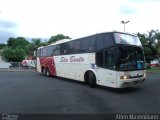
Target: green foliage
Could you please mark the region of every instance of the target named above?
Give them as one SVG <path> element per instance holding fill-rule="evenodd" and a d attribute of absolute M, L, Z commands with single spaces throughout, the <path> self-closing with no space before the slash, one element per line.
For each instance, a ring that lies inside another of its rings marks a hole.
<path fill-rule="evenodd" d="M 6 44 L 2 44 L 1 42 L 0 46 L 0 50 L 4 49 L 4 48 L 8 46 Z"/>
<path fill-rule="evenodd" d="M 150 48 L 152 51 L 152 56 L 155 57 L 157 56 L 157 47 L 155 46 L 150 46 Z"/>
<path fill-rule="evenodd" d="M 60 40 L 65 39 L 69 39 L 71 38 L 62 34 L 57 34 L 56 36 L 52 36 L 49 40 L 48 43 L 52 43 L 57 41 Z"/>
<path fill-rule="evenodd" d="M 144 47 L 144 55 L 147 56 L 152 56 L 152 50 L 148 47 Z"/>
<path fill-rule="evenodd" d="M 14 47 L 14 44 L 15 38 L 9 38 L 7 42 L 8 47 L 14 48 L 12 47 Z"/>
<path fill-rule="evenodd" d="M 42 42 L 39 47 L 42 46 L 47 46 L 49 44 L 46 42 Z"/>
<path fill-rule="evenodd" d="M 138 33 L 137 36 L 139 37 L 142 44 L 144 48 L 144 53 L 146 57 L 146 61 L 149 61 L 149 63 L 151 59 L 152 60 L 156 58 L 157 60 L 158 56 L 160 57 L 159 49 L 160 45 L 160 32 L 157 30 L 152 30 L 147 32 L 149 33 L 147 34 L 142 34 Z"/>
<path fill-rule="evenodd" d="M 157 52 L 158 56 L 160 56 L 160 47 L 158 47 Z"/>
<path fill-rule="evenodd" d="M 34 38 L 33 40 L 32 38 L 32 42 L 33 44 L 35 49 L 36 49 L 41 46 L 41 39 L 39 38 Z"/>
<path fill-rule="evenodd" d="M 48 45 L 48 42 L 42 42 L 40 38 L 36 38 L 31 40 L 33 41 L 31 42 L 34 46 L 34 50 L 38 50 L 36 49 L 41 46 L 45 46 Z"/>
<path fill-rule="evenodd" d="M 29 43 L 26 39 L 22 37 L 17 37 L 19 38 L 9 38 L 9 40 L 7 42 L 8 47 L 13 48 L 22 47 L 20 48 L 25 48 L 28 43 L 29 45 Z"/>
<path fill-rule="evenodd" d="M 29 43 L 29 45 L 28 43 L 26 47 L 28 52 L 27 51 L 27 55 L 31 55 L 32 56 L 35 49 L 35 47 L 33 43 Z"/>
<path fill-rule="evenodd" d="M 1 54 L 2 58 L 6 61 L 11 62 L 9 61 L 17 62 L 22 61 L 25 57 L 28 53 L 29 55 L 30 50 L 29 52 L 30 49 L 28 49 L 29 43 L 26 39 L 22 37 L 17 37 L 19 38 L 9 38 L 7 42 L 7 44 L 8 48 L 3 49 L 2 53 Z"/>
<path fill-rule="evenodd" d="M 137 35 L 139 38 L 142 44 L 143 45 L 147 45 L 147 39 L 145 34 L 138 33 Z"/>
<path fill-rule="evenodd" d="M 22 61 L 25 57 L 25 52 L 22 48 L 18 49 L 19 48 L 14 49 L 10 48 L 5 48 L 2 52 L 1 57 L 2 55 L 2 57 L 5 61 L 9 62 L 13 61 L 11 62 L 18 62 Z"/>
<path fill-rule="evenodd" d="M 149 62 L 154 59 L 152 56 L 153 52 L 152 54 L 152 50 L 148 47 L 144 47 L 144 53 L 146 60 L 147 63 L 151 63 Z"/>

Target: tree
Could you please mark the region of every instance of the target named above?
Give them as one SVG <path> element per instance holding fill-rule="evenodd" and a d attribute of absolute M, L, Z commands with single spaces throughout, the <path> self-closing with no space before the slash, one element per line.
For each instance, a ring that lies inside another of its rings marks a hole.
<path fill-rule="evenodd" d="M 25 46 L 30 43 L 26 40 L 26 39 L 22 37 L 17 37 L 19 38 L 16 38 L 14 43 L 16 47 L 19 46 Z"/>
<path fill-rule="evenodd" d="M 160 58 L 160 32 L 157 30 L 156 29 L 155 34 L 157 42 L 157 53 Z"/>
<path fill-rule="evenodd" d="M 71 38 L 62 34 L 58 34 L 55 36 L 51 36 L 51 37 L 48 42 L 49 43 L 55 42 L 59 40 L 65 39 L 69 39 Z"/>
<path fill-rule="evenodd" d="M 150 48 L 150 50 L 145 48 L 146 52 L 145 50 L 145 55 L 147 55 L 147 57 L 151 57 L 156 58 L 157 56 L 157 45 L 155 41 L 157 40 L 157 35 L 155 30 L 150 30 L 152 31 L 148 31 L 148 34 L 141 34 L 139 33 L 137 34 L 140 39 L 141 42 L 144 47 L 146 47 Z M 151 49 L 152 52 L 150 52 Z M 148 52 L 150 53 L 147 53 Z"/>
<path fill-rule="evenodd" d="M 24 50 L 20 48 L 21 49 L 16 48 L 16 49 L 9 48 L 5 48 L 2 52 L 1 57 L 2 55 L 2 57 L 5 61 L 9 62 L 13 61 L 11 62 L 18 62 L 22 61 L 25 57 L 25 51 Z"/>
<path fill-rule="evenodd" d="M 14 44 L 15 38 L 9 38 L 7 42 L 8 47 L 14 48 L 12 47 L 14 47 Z"/>
<path fill-rule="evenodd" d="M 39 38 L 35 38 L 31 40 L 33 41 L 32 42 L 34 46 L 35 51 L 38 47 L 42 46 L 41 45 L 41 39 Z"/>
<path fill-rule="evenodd" d="M 157 53 L 160 58 L 160 46 L 157 50 Z"/>
<path fill-rule="evenodd" d="M 146 60 L 147 63 L 151 63 L 149 62 L 154 59 L 152 56 L 153 52 L 152 54 L 152 50 L 148 47 L 144 47 L 144 53 Z"/>
<path fill-rule="evenodd" d="M 25 57 L 28 53 L 29 55 L 29 50 L 27 46 L 28 46 L 29 42 L 24 38 L 22 37 L 18 37 L 16 38 L 9 38 L 7 42 L 7 44 L 8 48 L 4 49 L 3 48 L 2 54 L 2 58 L 6 61 L 11 62 L 9 61 L 17 62 L 22 61 Z"/>
<path fill-rule="evenodd" d="M 148 43 L 149 46 L 153 46 L 153 44 L 155 44 L 156 37 L 156 33 L 155 30 L 150 30 L 152 31 L 148 31 L 148 36 L 146 33 L 146 36 Z"/>
<path fill-rule="evenodd" d="M 28 52 L 27 51 L 27 55 L 33 56 L 33 53 L 35 49 L 35 47 L 33 43 L 29 43 L 26 47 Z"/>
<path fill-rule="evenodd" d="M 143 46 L 148 45 L 147 39 L 145 34 L 137 33 L 137 35 L 139 38 Z"/>
<path fill-rule="evenodd" d="M 2 43 L 0 45 L 0 50 L 5 49 L 3 48 L 7 47 L 7 45 Z"/>
<path fill-rule="evenodd" d="M 22 37 L 17 37 L 19 38 L 9 38 L 7 42 L 8 47 L 14 48 L 18 47 L 22 47 L 22 48 L 26 46 L 26 45 L 30 43 L 26 40 L 26 39 Z"/>
<path fill-rule="evenodd" d="M 148 47 L 144 47 L 144 55 L 147 56 L 152 56 L 152 50 Z"/>

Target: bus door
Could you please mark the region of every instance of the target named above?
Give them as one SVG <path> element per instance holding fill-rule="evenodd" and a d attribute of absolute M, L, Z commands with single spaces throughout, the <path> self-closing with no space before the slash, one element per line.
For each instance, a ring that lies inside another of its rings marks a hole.
<path fill-rule="evenodd" d="M 96 55 L 96 64 L 98 68 L 97 70 L 97 74 L 98 84 L 101 85 L 113 87 L 117 86 L 116 85 L 116 80 L 117 74 L 115 69 L 116 57 L 116 50 L 113 46 L 112 48 L 110 48 L 103 50 L 97 52 Z"/>

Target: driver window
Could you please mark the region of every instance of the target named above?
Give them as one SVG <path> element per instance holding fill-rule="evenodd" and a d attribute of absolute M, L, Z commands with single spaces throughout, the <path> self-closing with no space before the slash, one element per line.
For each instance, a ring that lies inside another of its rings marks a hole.
<path fill-rule="evenodd" d="M 105 51 L 105 61 L 104 64 L 105 62 L 105 67 L 109 67 L 113 68 L 115 65 L 115 50 L 112 48 L 108 49 Z"/>

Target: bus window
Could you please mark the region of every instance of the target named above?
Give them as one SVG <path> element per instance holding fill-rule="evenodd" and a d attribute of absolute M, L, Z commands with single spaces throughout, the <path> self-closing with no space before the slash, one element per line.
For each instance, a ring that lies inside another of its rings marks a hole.
<path fill-rule="evenodd" d="M 46 56 L 50 56 L 54 53 L 52 53 L 53 51 L 53 47 L 55 46 L 49 46 L 47 49 L 47 50 Z"/>
<path fill-rule="evenodd" d="M 53 51 L 53 55 L 60 55 L 60 45 L 55 45 Z"/>
<path fill-rule="evenodd" d="M 69 46 L 70 50 L 70 53 L 79 53 L 80 51 L 80 41 L 76 40 L 78 41 L 74 41 L 70 42 Z"/>
<path fill-rule="evenodd" d="M 81 52 L 93 52 L 95 49 L 95 37 L 86 37 L 88 38 L 83 38 L 85 39 L 81 41 Z"/>
<path fill-rule="evenodd" d="M 60 52 L 62 55 L 65 54 L 69 54 L 70 49 L 69 44 L 70 43 L 64 43 L 61 45 L 61 49 Z"/>
<path fill-rule="evenodd" d="M 115 64 L 115 49 L 111 48 L 110 48 L 106 50 L 104 55 L 105 59 L 105 62 L 104 63 L 106 68 L 109 68 L 114 69 L 115 67 L 114 68 Z"/>
<path fill-rule="evenodd" d="M 96 55 L 96 65 L 99 67 L 111 69 L 115 69 L 115 62 L 116 60 L 115 56 L 116 50 L 114 48 L 110 48 L 102 51 L 97 52 Z"/>
<path fill-rule="evenodd" d="M 48 56 L 46 55 L 47 51 L 47 47 L 45 47 L 41 49 L 40 56 L 43 57 Z"/>
<path fill-rule="evenodd" d="M 107 48 L 114 45 L 114 39 L 112 34 L 105 34 L 107 33 L 104 34 L 96 35 L 96 49 L 99 50 Z"/>
<path fill-rule="evenodd" d="M 96 53 L 96 62 L 97 66 L 102 67 L 103 67 L 103 60 L 104 62 L 103 55 L 103 51 L 100 51 Z"/>

